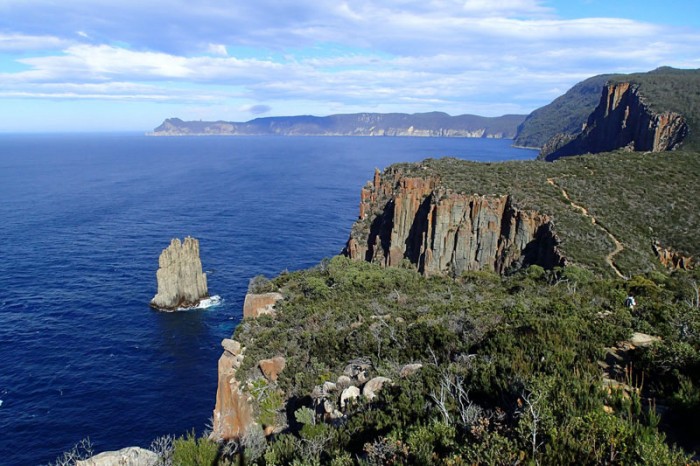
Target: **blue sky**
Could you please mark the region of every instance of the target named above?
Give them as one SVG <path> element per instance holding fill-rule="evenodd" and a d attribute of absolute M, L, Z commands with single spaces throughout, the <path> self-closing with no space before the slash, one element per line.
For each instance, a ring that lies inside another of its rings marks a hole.
<path fill-rule="evenodd" d="M 443 111 L 454 115 L 468 113 L 491 116 L 509 113 L 527 113 L 557 97 L 578 81 L 599 73 L 647 71 L 663 65 L 700 69 L 700 0 L 552 0 L 329 0 L 99 0 L 0 0 L 0 132 L 33 131 L 148 131 L 167 118 L 245 121 L 259 116 L 366 112 L 408 112 Z"/>

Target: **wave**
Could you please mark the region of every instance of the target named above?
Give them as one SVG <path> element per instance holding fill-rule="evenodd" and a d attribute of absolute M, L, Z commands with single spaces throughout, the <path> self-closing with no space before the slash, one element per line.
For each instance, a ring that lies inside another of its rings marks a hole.
<path fill-rule="evenodd" d="M 218 306 L 222 305 L 224 300 L 218 295 L 214 295 L 207 298 L 202 299 L 196 306 L 177 308 L 178 311 L 186 310 L 203 309 L 207 309 Z"/>

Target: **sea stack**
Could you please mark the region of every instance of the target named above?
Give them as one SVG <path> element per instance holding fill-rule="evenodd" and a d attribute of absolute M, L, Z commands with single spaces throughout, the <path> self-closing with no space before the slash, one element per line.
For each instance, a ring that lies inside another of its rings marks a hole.
<path fill-rule="evenodd" d="M 170 246 L 163 250 L 159 258 L 159 268 L 157 272 L 157 293 L 150 302 L 150 306 L 160 310 L 171 311 L 187 308 L 196 307 L 202 299 L 209 298 L 206 275 L 202 270 L 202 266 L 199 254 L 199 243 L 197 239 L 187 236 L 182 243 L 178 238 L 172 239 Z"/>

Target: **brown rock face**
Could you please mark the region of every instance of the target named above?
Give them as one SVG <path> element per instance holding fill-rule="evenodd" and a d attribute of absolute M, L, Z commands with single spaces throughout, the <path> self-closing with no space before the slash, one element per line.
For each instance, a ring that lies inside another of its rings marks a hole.
<path fill-rule="evenodd" d="M 286 361 L 284 357 L 279 356 L 272 358 L 259 361 L 258 365 L 265 378 L 269 381 L 274 382 L 276 381 L 280 373 L 285 369 Z"/>
<path fill-rule="evenodd" d="M 439 186 L 439 180 L 433 178 L 405 177 L 396 169 L 389 169 L 382 176 L 375 175 L 374 182 L 363 189 L 360 220 L 356 223 L 343 253 L 353 259 L 375 262 L 388 266 L 396 266 L 403 260 L 408 260 L 424 274 L 439 273 L 452 273 L 458 275 L 467 270 L 489 270 L 501 273 L 516 263 L 537 264 L 547 267 L 562 265 L 564 261 L 556 247 L 558 243 L 550 218 L 535 212 L 518 209 L 510 196 L 485 196 L 454 193 Z"/>
<path fill-rule="evenodd" d="M 239 343 L 233 340 L 226 339 L 221 342 L 225 350 L 218 362 L 218 383 L 215 408 L 213 414 L 213 427 L 211 437 L 217 440 L 225 440 L 238 438 L 245 433 L 248 428 L 254 424 L 252 403 L 250 397 L 241 388 L 241 382 L 236 379 L 236 373 L 244 357 L 244 350 Z"/>
<path fill-rule="evenodd" d="M 693 258 L 667 248 L 664 248 L 660 243 L 656 242 L 653 246 L 654 251 L 662 264 L 667 268 L 672 270 L 676 270 L 680 269 L 687 270 L 694 268 L 695 264 Z"/>
<path fill-rule="evenodd" d="M 274 292 L 270 293 L 256 294 L 248 293 L 245 298 L 243 314 L 245 318 L 256 318 L 262 315 L 274 315 L 275 310 L 274 307 L 275 303 L 283 298 L 282 294 Z"/>
<path fill-rule="evenodd" d="M 608 83 L 603 89 L 601 99 L 597 107 L 589 117 L 584 129 L 577 137 L 564 145 L 555 141 L 548 142 L 539 156 L 550 161 L 564 156 L 611 151 L 623 148 L 636 151 L 647 151 L 656 152 L 672 150 L 679 146 L 688 133 L 688 126 L 684 116 L 670 111 L 659 113 L 652 110 L 644 102 L 638 91 L 638 86 L 628 82 Z"/>

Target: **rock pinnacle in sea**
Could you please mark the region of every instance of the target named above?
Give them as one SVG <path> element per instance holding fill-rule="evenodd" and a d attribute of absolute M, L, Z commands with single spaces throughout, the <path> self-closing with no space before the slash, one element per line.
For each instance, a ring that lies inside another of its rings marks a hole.
<path fill-rule="evenodd" d="M 159 268 L 157 272 L 157 293 L 149 304 L 157 309 L 170 311 L 185 308 L 196 307 L 201 300 L 209 296 L 208 292 L 206 275 L 202 270 L 202 266 L 199 254 L 199 243 L 197 239 L 187 236 L 182 243 L 178 238 L 172 239 L 170 246 L 163 250 L 159 258 Z"/>

